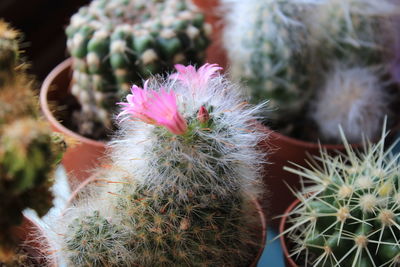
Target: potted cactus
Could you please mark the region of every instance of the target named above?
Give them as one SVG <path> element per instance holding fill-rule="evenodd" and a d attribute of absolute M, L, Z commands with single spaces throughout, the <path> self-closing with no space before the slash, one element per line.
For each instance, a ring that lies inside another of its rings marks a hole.
<path fill-rule="evenodd" d="M 363 136 L 372 140 L 379 139 L 379 134 L 383 119 L 388 114 L 390 127 L 396 124 L 396 118 L 394 110 L 398 98 L 397 85 L 394 81 L 393 65 L 396 52 L 396 26 L 393 21 L 394 17 L 400 14 L 400 6 L 393 1 L 347 0 L 343 1 L 329 0 L 318 1 L 308 0 L 304 1 L 256 0 L 245 1 L 235 0 L 224 0 L 225 7 L 232 10 L 226 14 L 225 46 L 231 66 L 231 77 L 235 80 L 241 80 L 246 83 L 253 102 L 269 99 L 272 108 L 265 122 L 271 135 L 269 146 L 278 147 L 277 151 L 269 158 L 276 165 L 271 167 L 270 174 L 276 178 L 266 182 L 274 192 L 280 192 L 279 196 L 271 196 L 276 203 L 285 203 L 283 196 L 291 195 L 282 179 L 295 188 L 299 186 L 298 176 L 284 173 L 282 167 L 288 160 L 303 165 L 307 154 L 315 155 L 319 153 L 320 144 L 329 151 L 344 150 L 337 126 L 341 125 L 350 143 L 361 144 Z M 283 206 L 273 206 L 278 210 L 275 214 L 283 212 Z"/>
<path fill-rule="evenodd" d="M 77 176 L 85 176 L 80 170 L 95 166 L 92 161 L 100 157 L 104 151 L 104 141 L 108 139 L 114 127 L 112 121 L 116 108 L 115 102 L 119 101 L 128 94 L 131 84 L 140 82 L 144 78 L 173 69 L 174 64 L 198 64 L 204 61 L 206 48 L 208 47 L 211 28 L 209 24 L 204 21 L 204 17 L 190 1 L 182 0 L 149 1 L 145 0 L 114 1 L 94 0 L 87 6 L 82 7 L 71 19 L 70 23 L 66 29 L 67 39 L 67 47 L 72 59 L 64 63 L 48 76 L 42 88 L 42 106 L 51 121 L 62 121 L 54 126 L 70 135 L 70 129 L 74 132 L 73 137 L 78 139 L 85 146 L 76 146 L 73 151 L 67 151 L 65 162 L 68 171 L 73 170 L 77 171 Z M 48 100 L 59 107 L 65 105 L 64 112 L 59 112 L 60 108 L 49 108 Z M 84 157 L 80 154 L 86 151 L 93 151 Z M 55 90 L 63 92 L 50 92 L 52 86 Z M 68 167 L 77 163 L 80 167 Z M 76 159 L 79 154 L 81 160 Z"/>
<path fill-rule="evenodd" d="M 265 241 L 265 224 L 261 207 L 255 202 L 263 191 L 260 179 L 261 165 L 264 161 L 264 153 L 256 144 L 265 136 L 254 127 L 257 114 L 262 108 L 263 104 L 253 107 L 242 101 L 240 88 L 217 73 L 220 68 L 215 65 L 206 64 L 197 70 L 192 66 L 176 65 L 178 71 L 167 78 L 159 76 L 147 80 L 142 88 L 133 86 L 126 102 L 121 102 L 122 111 L 118 116 L 119 130 L 109 147 L 111 161 L 106 167 L 100 168 L 94 174 L 93 188 L 85 190 L 55 226 L 54 240 L 59 260 L 69 265 L 84 266 L 94 263 L 103 266 L 243 266 L 255 264 Z"/>
<path fill-rule="evenodd" d="M 298 200 L 290 206 L 281 221 L 281 240 L 289 266 L 397 266 L 400 262 L 400 246 L 398 242 L 399 233 L 399 169 L 399 155 L 394 156 L 390 154 L 391 149 L 384 150 L 386 133 L 376 144 L 368 144 L 363 153 L 356 153 L 344 139 L 347 154 L 332 157 L 323 152 L 319 159 L 323 167 L 310 167 L 287 168 L 285 169 L 304 177 L 303 183 L 312 183 L 296 194 Z"/>
<path fill-rule="evenodd" d="M 0 20 L 0 204 L 0 266 L 33 266 L 34 261 L 31 257 L 39 255 L 26 255 L 33 250 L 21 245 L 21 238 L 26 241 L 29 236 L 29 227 L 34 228 L 33 222 L 23 217 L 22 211 L 27 208 L 32 208 L 41 216 L 45 214 L 52 205 L 52 193 L 50 189 L 52 182 L 51 177 L 56 163 L 60 160 L 65 144 L 60 136 L 52 134 L 50 129 L 46 122 L 40 119 L 37 97 L 33 93 L 32 88 L 33 80 L 25 72 L 26 66 L 19 59 L 20 53 L 19 46 L 20 34 L 4 22 Z M 36 262 L 36 264 L 44 264 L 44 262 Z"/>

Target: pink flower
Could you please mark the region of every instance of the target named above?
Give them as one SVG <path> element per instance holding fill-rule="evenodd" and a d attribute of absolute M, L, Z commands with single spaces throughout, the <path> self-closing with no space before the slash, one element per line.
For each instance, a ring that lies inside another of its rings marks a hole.
<path fill-rule="evenodd" d="M 204 106 L 201 106 L 198 112 L 197 118 L 201 123 L 205 123 L 209 121 L 210 117 L 210 116 L 207 110 Z"/>
<path fill-rule="evenodd" d="M 218 71 L 223 69 L 216 64 L 210 64 L 206 63 L 196 71 L 195 67 L 191 65 L 187 66 L 184 66 L 180 64 L 174 65 L 178 73 L 171 74 L 169 78 L 172 79 L 176 79 L 180 81 L 187 86 L 192 87 L 199 88 L 203 88 L 208 82 L 212 77 L 216 76 Z"/>
<path fill-rule="evenodd" d="M 146 123 L 165 127 L 172 133 L 179 135 L 186 133 L 187 129 L 187 122 L 179 112 L 176 101 L 176 96 L 174 91 L 166 92 L 162 87 L 160 93 L 152 90 L 147 90 L 148 81 L 146 81 L 143 89 L 134 85 L 131 90 L 132 94 L 127 95 L 127 103 L 117 103 L 123 106 L 122 111 L 118 116 L 119 117 L 130 114 L 134 118 L 136 118 Z"/>

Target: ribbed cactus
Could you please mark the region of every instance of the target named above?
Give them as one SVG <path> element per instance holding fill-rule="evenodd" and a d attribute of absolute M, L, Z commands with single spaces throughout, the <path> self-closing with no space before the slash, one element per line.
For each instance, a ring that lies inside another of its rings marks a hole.
<path fill-rule="evenodd" d="M 204 22 L 204 16 L 196 10 L 194 6 L 185 0 L 114 0 L 110 1 L 100 0 L 94 0 L 87 6 L 81 8 L 78 13 L 72 16 L 70 24 L 66 30 L 68 38 L 68 49 L 73 59 L 73 79 L 72 92 L 76 97 L 81 105 L 81 112 L 76 114 L 80 133 L 97 139 L 105 137 L 106 130 L 111 128 L 113 111 L 115 111 L 115 103 L 128 94 L 131 84 L 140 82 L 144 78 L 172 69 L 175 63 L 200 63 L 204 60 L 205 52 L 209 42 L 210 26 Z"/>
<path fill-rule="evenodd" d="M 334 83 L 328 81 L 337 79 L 336 63 L 357 68 L 379 68 L 383 70 L 378 83 L 381 87 L 373 89 L 389 91 L 390 82 L 389 70 L 394 47 L 395 28 L 392 18 L 400 13 L 400 7 L 392 1 L 358 0 L 324 0 L 320 1 L 308 0 L 283 1 L 279 0 L 253 0 L 249 1 L 223 0 L 230 9 L 226 16 L 227 26 L 225 36 L 225 44 L 232 66 L 232 78 L 244 80 L 250 89 L 254 102 L 269 98 L 275 108 L 269 116 L 277 129 L 284 133 L 306 138 L 303 134 L 315 123 L 322 129 L 319 133 L 324 140 L 332 140 L 333 135 L 326 135 L 324 129 L 329 127 L 334 122 L 327 120 L 313 120 L 320 115 L 311 108 L 318 105 L 317 101 L 328 103 L 331 99 L 321 99 L 331 93 L 319 94 L 320 89 Z M 354 92 L 348 88 L 333 88 L 337 92 L 347 93 L 346 99 L 353 99 Z M 371 71 L 364 70 L 366 76 L 371 74 L 359 83 L 377 78 Z M 335 121 L 341 123 L 345 131 L 351 132 L 355 129 L 346 129 L 348 121 Z M 335 110 L 340 110 L 342 105 L 329 104 Z M 356 143 L 361 141 L 362 131 L 358 131 Z M 341 142 L 339 137 L 332 142 Z M 380 124 L 376 124 L 373 128 L 378 128 Z M 310 134 L 309 139 L 317 134 Z M 381 108 L 378 113 L 386 111 Z M 338 136 L 336 130 L 334 137 Z"/>
<path fill-rule="evenodd" d="M 290 212 L 288 228 L 286 232 L 289 241 L 294 245 L 290 256 L 299 262 L 300 266 L 341 266 L 345 267 L 366 266 L 398 266 L 400 262 L 400 245 L 398 241 L 400 234 L 400 190 L 400 167 L 399 160 L 400 154 L 392 157 L 390 150 L 384 151 L 385 139 L 384 134 L 380 141 L 373 145 L 369 144 L 362 153 L 355 152 L 344 139 L 346 146 L 346 155 L 332 157 L 323 152 L 320 159 L 322 166 L 309 168 L 302 167 L 286 169 L 305 178 L 302 182 L 312 184 L 297 193 L 300 203 Z"/>
<path fill-rule="evenodd" d="M 22 211 L 28 207 L 37 211 L 39 215 L 44 215 L 52 205 L 52 193 L 50 189 L 52 182 L 50 178 L 55 164 L 60 158 L 60 154 L 63 149 L 63 141 L 53 136 L 47 124 L 40 120 L 38 111 L 37 98 L 31 90 L 33 81 L 24 73 L 24 67 L 19 58 L 19 50 L 18 43 L 19 33 L 13 30 L 4 22 L 0 20 L 0 146 L 0 265 L 5 264 L 12 266 L 21 266 L 19 262 L 14 264 L 17 241 L 10 231 L 12 227 L 20 224 L 22 220 Z"/>
<path fill-rule="evenodd" d="M 101 186 L 95 186 L 94 192 L 85 196 L 67 212 L 55 229 L 60 258 L 65 260 L 67 265 L 82 266 L 244 266 L 251 263 L 257 253 L 261 235 L 259 217 L 253 201 L 261 192 L 260 176 L 261 166 L 265 155 L 256 146 L 263 136 L 254 123 L 261 106 L 251 107 L 241 98 L 240 88 L 232 84 L 216 73 L 219 68 L 214 65 L 206 65 L 197 70 L 193 67 L 177 65 L 178 72 L 169 76 L 168 80 L 151 79 L 144 84 L 144 89 L 134 86 L 131 94 L 127 96 L 127 103 L 121 103 L 123 110 L 119 117 L 121 128 L 110 148 L 112 161 L 95 175 Z"/>
<path fill-rule="evenodd" d="M 268 99 L 274 111 L 270 114 L 273 120 L 281 124 L 287 123 L 300 113 L 304 107 L 304 103 L 311 95 L 307 68 L 310 64 L 310 58 L 307 54 L 307 50 L 303 47 L 306 42 L 307 36 L 306 28 L 300 20 L 306 14 L 307 4 L 297 5 L 288 1 L 258 0 L 243 1 L 239 0 L 223 0 L 229 11 L 226 16 L 227 24 L 224 39 L 231 66 L 231 77 L 236 80 L 245 80 L 250 90 L 252 102 L 257 103 Z"/>

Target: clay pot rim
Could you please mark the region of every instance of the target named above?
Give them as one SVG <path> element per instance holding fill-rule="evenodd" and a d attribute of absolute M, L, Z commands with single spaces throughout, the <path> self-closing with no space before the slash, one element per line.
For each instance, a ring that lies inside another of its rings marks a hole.
<path fill-rule="evenodd" d="M 261 123 L 260 123 L 263 127 L 265 131 L 269 133 L 269 135 L 270 139 L 274 140 L 279 139 L 294 146 L 300 147 L 304 147 L 307 149 L 319 149 L 336 150 L 340 150 L 344 148 L 344 144 L 336 144 L 328 143 L 316 142 L 306 141 L 299 139 L 298 139 L 284 135 L 277 131 L 273 130 L 267 126 Z M 350 146 L 354 148 L 363 147 L 362 143 L 349 143 Z"/>
<path fill-rule="evenodd" d="M 267 224 L 265 214 L 260 203 L 256 198 L 252 197 L 251 196 L 251 200 L 256 207 L 257 213 L 259 217 L 261 223 L 262 235 L 260 240 L 261 244 L 261 245 L 255 257 L 253 262 L 250 265 L 250 267 L 256 267 L 265 249 L 266 242 L 267 236 Z M 96 181 L 99 179 L 95 178 L 97 177 L 91 176 L 79 185 L 72 193 L 69 199 L 68 199 L 66 207 L 70 206 L 74 198 L 87 186 L 91 183 Z"/>
<path fill-rule="evenodd" d="M 298 266 L 290 256 L 289 258 L 289 253 L 288 249 L 286 245 L 285 235 L 283 235 L 284 230 L 285 232 L 285 227 L 288 216 L 288 215 L 300 202 L 300 200 L 298 199 L 294 200 L 285 211 L 283 216 L 281 218 L 279 226 L 279 237 L 284 256 L 288 263 L 290 267 L 298 267 Z"/>
<path fill-rule="evenodd" d="M 55 67 L 46 77 L 41 87 L 40 92 L 40 103 L 41 109 L 46 119 L 58 130 L 67 136 L 70 136 L 80 141 L 80 142 L 88 144 L 100 148 L 104 147 L 105 143 L 101 141 L 97 141 L 83 136 L 67 128 L 58 121 L 54 116 L 49 107 L 48 98 L 47 98 L 49 90 L 52 90 L 52 86 L 53 82 L 58 75 L 62 72 L 69 68 L 72 64 L 72 58 L 68 58 L 62 62 Z"/>

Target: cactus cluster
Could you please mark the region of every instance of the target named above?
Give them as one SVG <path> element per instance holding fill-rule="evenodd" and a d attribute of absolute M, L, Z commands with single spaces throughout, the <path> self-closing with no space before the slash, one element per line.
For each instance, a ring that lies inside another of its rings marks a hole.
<path fill-rule="evenodd" d="M 321 141 L 340 142 L 340 135 L 335 124 L 332 133 L 332 121 L 341 125 L 346 133 L 356 136 L 356 142 L 361 142 L 363 128 L 372 129 L 365 133 L 371 139 L 376 138 L 381 124 L 390 104 L 386 96 L 393 86 L 390 75 L 390 69 L 395 48 L 395 26 L 393 16 L 400 14 L 400 7 L 392 1 L 356 0 L 347 0 L 343 1 L 331 0 L 316 1 L 312 0 L 293 0 L 289 1 L 273 0 L 253 0 L 249 1 L 225 0 L 227 6 L 232 8 L 232 12 L 227 12 L 227 29 L 225 35 L 225 44 L 232 67 L 232 78 L 244 80 L 248 84 L 254 103 L 268 97 L 276 108 L 271 114 L 272 123 L 284 134 L 295 135 L 314 125 Z M 337 115 L 331 122 L 325 116 L 316 113 L 327 111 L 315 107 L 321 103 L 328 103 L 332 94 L 330 90 L 342 95 L 337 97 L 355 100 L 354 105 L 368 106 L 369 111 L 377 107 L 366 96 L 376 99 L 380 108 L 376 112 L 380 116 L 378 120 L 370 120 L 364 116 L 365 109 L 354 109 L 349 113 L 348 102 L 335 101 L 329 105 L 329 110 L 335 110 Z M 343 88 L 352 80 L 347 80 L 342 83 L 335 82 L 339 76 L 343 79 L 360 79 L 354 83 L 367 86 L 360 93 L 359 86 Z M 354 121 L 354 117 L 361 118 L 357 123 L 360 127 L 347 129 Z M 360 70 L 356 76 L 354 69 Z M 310 134 L 309 139 L 316 135 Z M 338 70 L 337 65 L 343 66 Z M 249 11 L 241 14 L 243 10 Z"/>
<path fill-rule="evenodd" d="M 400 154 L 394 156 L 390 154 L 391 149 L 385 150 L 385 133 L 377 144 L 367 144 L 364 152 L 355 153 L 344 138 L 346 146 L 346 155 L 332 157 L 325 153 L 320 156 L 321 165 L 310 168 L 302 167 L 286 169 L 305 178 L 302 183 L 312 183 L 296 194 L 301 201 L 289 214 L 288 227 L 285 233 L 294 246 L 290 256 L 301 261 L 306 266 L 398 266 L 400 262 L 400 245 L 398 241 L 400 234 L 400 167 L 399 160 Z"/>
<path fill-rule="evenodd" d="M 198 64 L 204 60 L 205 52 L 209 42 L 208 38 L 211 28 L 204 20 L 204 16 L 189 2 L 185 0 L 114 0 L 110 1 L 102 0 L 94 0 L 87 6 L 81 8 L 78 13 L 72 16 L 70 24 L 66 29 L 68 49 L 73 59 L 73 83 L 71 91 L 81 105 L 81 110 L 75 117 L 80 133 L 96 139 L 105 138 L 106 130 L 112 128 L 112 117 L 115 110 L 115 103 L 127 95 L 131 85 L 151 76 L 172 69 L 174 64 Z"/>
<path fill-rule="evenodd" d="M 53 136 L 50 129 L 46 123 L 40 120 L 37 98 L 32 91 L 33 80 L 25 73 L 25 67 L 19 58 L 19 43 L 20 34 L 4 22 L 0 20 L 0 204 L 0 263 L 12 265 L 14 259 L 15 247 L 18 242 L 11 233 L 11 228 L 21 223 L 23 218 L 22 211 L 28 207 L 37 211 L 39 215 L 44 215 L 51 206 L 53 197 L 50 188 L 52 183 L 50 177 L 55 164 L 60 158 L 64 143 L 59 137 Z"/>
<path fill-rule="evenodd" d="M 144 84 L 144 89 L 134 86 L 131 94 L 127 96 L 127 103 L 121 103 L 123 111 L 120 115 L 120 129 L 110 146 L 111 162 L 99 169 L 95 175 L 97 184 L 93 185 L 94 189 L 85 191 L 76 204 L 70 208 L 55 229 L 55 239 L 60 259 L 73 266 L 245 266 L 251 263 L 259 249 L 261 236 L 259 216 L 254 201 L 262 192 L 260 176 L 265 154 L 257 148 L 257 143 L 264 137 L 253 124 L 262 105 L 252 107 L 243 101 L 239 87 L 229 82 L 215 72 L 220 68 L 212 65 L 206 65 L 197 70 L 193 67 L 177 65 L 178 73 L 170 75 L 168 80 L 153 78 Z"/>

